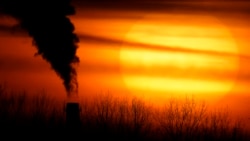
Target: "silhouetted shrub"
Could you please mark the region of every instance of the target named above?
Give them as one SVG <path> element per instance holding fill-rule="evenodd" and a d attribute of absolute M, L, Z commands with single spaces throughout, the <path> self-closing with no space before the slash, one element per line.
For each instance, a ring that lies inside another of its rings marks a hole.
<path fill-rule="evenodd" d="M 231 119 L 228 110 L 220 110 L 209 111 L 207 105 L 203 102 L 198 102 L 191 98 L 187 98 L 183 101 L 172 99 L 168 101 L 163 108 L 157 108 L 136 97 L 130 99 L 126 98 L 116 97 L 111 94 L 100 94 L 97 98 L 92 101 L 84 100 L 80 101 L 81 109 L 81 128 L 75 132 L 69 132 L 65 125 L 65 113 L 63 110 L 63 104 L 47 95 L 44 91 L 28 96 L 26 92 L 8 92 L 4 86 L 0 84 L 0 127 L 3 137 L 8 131 L 13 134 L 22 132 L 25 134 L 33 134 L 42 137 L 49 137 L 53 135 L 63 139 L 67 136 L 79 137 L 79 139 L 88 140 L 86 139 L 94 140 L 99 138 L 113 140 L 134 140 L 138 141 L 143 140 L 147 141 L 151 140 L 156 141 L 246 141 L 250 139 L 246 131 L 243 127 L 240 121 Z"/>

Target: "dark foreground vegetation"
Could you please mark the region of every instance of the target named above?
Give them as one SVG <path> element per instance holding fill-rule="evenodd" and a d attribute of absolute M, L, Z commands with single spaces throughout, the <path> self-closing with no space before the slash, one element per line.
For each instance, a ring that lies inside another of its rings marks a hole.
<path fill-rule="evenodd" d="M 45 93 L 36 94 L 32 97 L 23 92 L 7 92 L 3 86 L 0 86 L 0 133 L 2 137 L 22 139 L 49 139 L 53 138 L 66 140 L 68 138 L 71 140 L 96 141 L 94 140 L 137 141 L 250 141 L 248 135 L 242 123 L 236 120 L 231 119 L 227 111 L 212 112 L 208 110 L 206 105 L 187 98 L 186 100 L 181 102 L 173 99 L 167 102 L 165 108 L 157 108 L 137 98 L 130 99 L 122 98 L 117 98 L 111 95 L 101 95 L 93 101 L 81 101 L 81 121 L 79 128 L 71 129 L 67 128 L 65 121 L 65 117 L 64 104 L 51 98 Z"/>

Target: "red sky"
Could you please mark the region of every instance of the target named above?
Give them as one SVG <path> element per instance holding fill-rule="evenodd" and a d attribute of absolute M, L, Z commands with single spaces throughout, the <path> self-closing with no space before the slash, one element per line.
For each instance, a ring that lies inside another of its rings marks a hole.
<path fill-rule="evenodd" d="M 77 53 L 80 58 L 80 63 L 77 68 L 79 85 L 79 96 L 86 97 L 103 92 L 110 92 L 117 95 L 129 95 L 141 96 L 154 102 L 159 103 L 170 97 L 177 97 L 194 96 L 198 99 L 202 99 L 220 105 L 226 105 L 236 113 L 244 116 L 245 120 L 250 117 L 249 109 L 250 107 L 249 103 L 250 97 L 249 93 L 250 71 L 249 62 L 250 56 L 250 45 L 249 41 L 250 37 L 250 14 L 246 9 L 250 7 L 250 2 L 235 3 L 225 2 L 215 2 L 197 3 L 185 2 L 167 3 L 163 1 L 145 1 L 129 2 L 120 1 L 104 5 L 96 0 L 75 4 L 76 8 L 76 15 L 70 17 L 80 38 L 79 48 Z M 35 92 L 44 89 L 53 96 L 65 98 L 66 96 L 61 80 L 44 60 L 39 56 L 33 57 L 37 50 L 32 45 L 32 40 L 25 31 L 10 28 L 18 22 L 9 17 L 1 16 L 0 23 L 0 81 L 5 81 L 11 89 L 20 90 L 26 90 L 30 92 Z"/>

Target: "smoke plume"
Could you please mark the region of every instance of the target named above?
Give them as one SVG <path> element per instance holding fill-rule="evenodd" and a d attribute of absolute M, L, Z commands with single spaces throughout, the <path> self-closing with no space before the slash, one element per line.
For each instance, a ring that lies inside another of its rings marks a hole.
<path fill-rule="evenodd" d="M 62 80 L 68 95 L 77 94 L 78 85 L 77 80 L 77 74 L 75 66 L 79 62 L 79 58 L 76 56 L 77 44 L 79 41 L 77 36 L 74 32 L 74 27 L 70 20 L 67 16 L 75 14 L 75 10 L 70 4 L 70 0 L 58 0 L 60 1 L 52 0 L 1 0 L 0 5 L 0 10 L 6 14 L 10 15 L 18 20 L 19 20 L 21 27 L 26 30 L 33 39 L 33 42 L 38 51 L 37 51 L 36 55 L 41 55 L 43 59 L 50 63 L 51 66 L 60 77 Z"/>

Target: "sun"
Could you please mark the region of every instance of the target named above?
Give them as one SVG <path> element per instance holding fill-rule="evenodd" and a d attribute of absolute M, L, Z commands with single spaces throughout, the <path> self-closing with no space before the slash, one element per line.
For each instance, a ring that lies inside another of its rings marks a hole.
<path fill-rule="evenodd" d="M 217 100 L 226 94 L 230 92 L 234 85 L 238 70 L 238 50 L 237 45 L 228 28 L 224 25 L 216 18 L 212 16 L 182 15 L 170 15 L 148 14 L 133 25 L 125 37 L 120 53 L 120 61 L 123 79 L 127 87 L 134 95 L 157 100 L 173 97 L 183 98 L 187 96 L 194 96 L 195 98 L 209 100 Z"/>

